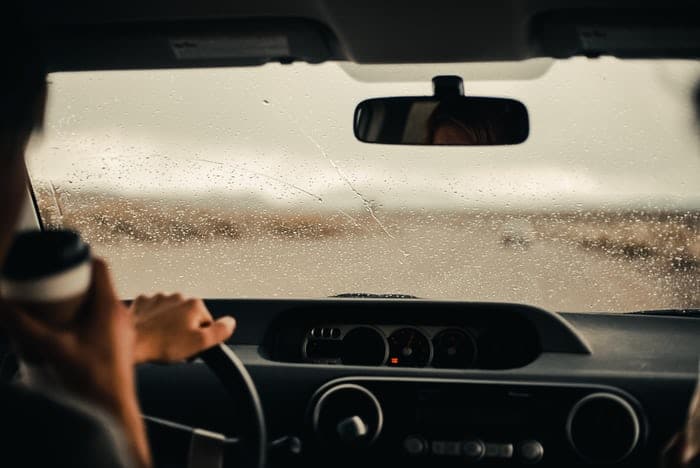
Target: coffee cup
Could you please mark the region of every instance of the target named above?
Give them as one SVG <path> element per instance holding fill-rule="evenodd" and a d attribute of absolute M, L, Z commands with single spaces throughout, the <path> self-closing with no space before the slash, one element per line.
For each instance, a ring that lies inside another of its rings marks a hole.
<path fill-rule="evenodd" d="M 16 304 L 24 311 L 52 326 L 60 327 L 70 324 L 76 317 L 80 310 L 90 286 L 92 270 L 90 248 L 75 231 L 29 231 L 21 233 L 16 237 L 9 251 L 0 276 L 0 293 L 7 302 Z"/>
<path fill-rule="evenodd" d="M 83 307 L 91 283 L 92 267 L 90 248 L 76 232 L 61 230 L 54 231 L 28 231 L 18 234 L 14 239 L 0 273 L 0 296 L 9 304 L 16 306 L 18 310 L 47 325 L 58 330 L 71 325 L 77 318 Z M 20 372 L 22 380 L 27 384 L 42 386 L 56 384 L 52 371 L 41 363 L 28 363 L 20 355 Z"/>

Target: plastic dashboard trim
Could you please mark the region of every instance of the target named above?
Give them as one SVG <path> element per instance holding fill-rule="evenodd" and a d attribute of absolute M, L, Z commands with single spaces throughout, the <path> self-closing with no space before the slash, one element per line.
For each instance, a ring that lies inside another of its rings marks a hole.
<path fill-rule="evenodd" d="M 315 391 L 310 399 L 305 412 L 307 420 L 313 415 L 314 407 L 321 396 L 334 387 L 347 384 L 359 385 L 364 381 L 395 383 L 408 382 L 413 383 L 460 384 L 512 386 L 550 387 L 561 388 L 585 389 L 597 393 L 609 393 L 619 398 L 633 409 L 639 419 L 640 425 L 638 436 L 639 444 L 643 444 L 648 440 L 649 432 L 649 421 L 645 410 L 641 403 L 630 393 L 617 387 L 603 384 L 585 383 L 576 383 L 521 380 L 456 379 L 450 378 L 372 376 L 357 375 L 337 378 L 326 382 Z M 636 447 L 634 451 L 640 448 Z"/>
<path fill-rule="evenodd" d="M 539 336 L 542 352 L 546 352 L 590 355 L 594 352 L 586 338 L 563 317 L 555 313 L 536 307 L 519 304 L 484 302 L 440 301 L 420 299 L 372 299 L 324 298 L 320 299 L 260 299 L 206 300 L 207 305 L 215 316 L 227 315 L 233 310 L 240 323 L 250 320 L 249 325 L 259 324 L 259 327 L 240 328 L 228 344 L 257 344 L 264 343 L 277 322 L 287 318 L 301 324 L 315 316 L 337 317 L 336 313 L 339 309 L 356 311 L 400 309 L 407 314 L 414 311 L 420 311 L 424 314 L 425 309 L 441 310 L 447 315 L 452 314 L 456 317 L 464 318 L 466 313 L 476 312 L 489 314 L 496 314 L 505 312 L 517 314 L 531 323 Z"/>

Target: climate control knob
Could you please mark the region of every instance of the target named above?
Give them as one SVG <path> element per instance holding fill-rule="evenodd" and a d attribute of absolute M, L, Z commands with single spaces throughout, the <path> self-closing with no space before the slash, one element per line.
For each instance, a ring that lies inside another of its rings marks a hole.
<path fill-rule="evenodd" d="M 383 423 L 383 413 L 379 402 L 372 392 L 361 386 L 354 384 L 340 384 L 325 391 L 317 398 L 311 415 L 313 428 L 318 438 L 325 444 L 332 446 L 359 447 L 371 445 L 377 438 L 381 432 Z"/>
<path fill-rule="evenodd" d="M 353 443 L 363 439 L 368 434 L 368 427 L 359 416 L 351 416 L 340 421 L 336 428 L 340 440 L 347 443 Z"/>

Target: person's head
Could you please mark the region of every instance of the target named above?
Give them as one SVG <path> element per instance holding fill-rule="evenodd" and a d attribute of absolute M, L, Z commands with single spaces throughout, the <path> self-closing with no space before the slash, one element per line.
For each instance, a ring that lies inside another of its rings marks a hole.
<path fill-rule="evenodd" d="M 494 145 L 511 144 L 524 141 L 527 136 L 528 130 L 527 119 L 522 119 L 522 113 L 513 111 L 507 106 L 495 105 L 491 100 L 482 100 L 478 98 L 457 98 L 443 100 L 435 108 L 428 119 L 428 143 L 435 145 Z"/>
<path fill-rule="evenodd" d="M 3 7 L 3 23 L 0 29 L 0 40 L 4 47 L 4 53 L 0 59 L 3 65 L 0 77 L 0 262 L 2 262 L 12 237 L 20 210 L 26 193 L 26 174 L 24 162 L 24 152 L 32 130 L 42 127 L 46 90 L 46 74 L 38 42 L 22 20 L 22 16 L 15 6 Z"/>
<path fill-rule="evenodd" d="M 460 112 L 460 107 L 455 105 L 451 105 L 449 101 L 445 101 L 438 105 L 433 112 L 430 117 L 428 125 L 429 133 L 429 142 L 434 145 L 482 145 L 493 144 L 496 138 L 494 128 L 489 122 L 479 121 L 475 121 L 467 116 Z"/>
<path fill-rule="evenodd" d="M 478 104 L 473 103 L 469 106 L 461 105 L 459 100 L 444 100 L 433 111 L 428 122 L 428 138 L 430 143 L 434 145 L 493 145 L 503 140 L 503 130 L 502 125 L 496 125 L 497 119 L 484 119 L 485 112 L 489 112 L 487 108 L 481 109 Z"/>

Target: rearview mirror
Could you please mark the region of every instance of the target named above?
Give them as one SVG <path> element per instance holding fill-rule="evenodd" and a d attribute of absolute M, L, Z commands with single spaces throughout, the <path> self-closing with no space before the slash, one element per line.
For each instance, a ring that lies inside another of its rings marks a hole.
<path fill-rule="evenodd" d="M 461 145 L 470 146 L 519 144 L 525 141 L 529 134 L 529 120 L 526 107 L 520 102 L 512 99 L 500 98 L 463 96 L 462 78 L 454 76 L 440 76 L 433 79 L 435 96 L 388 97 L 365 100 L 356 107 L 354 121 L 354 134 L 359 141 L 371 143 L 415 145 Z"/>

